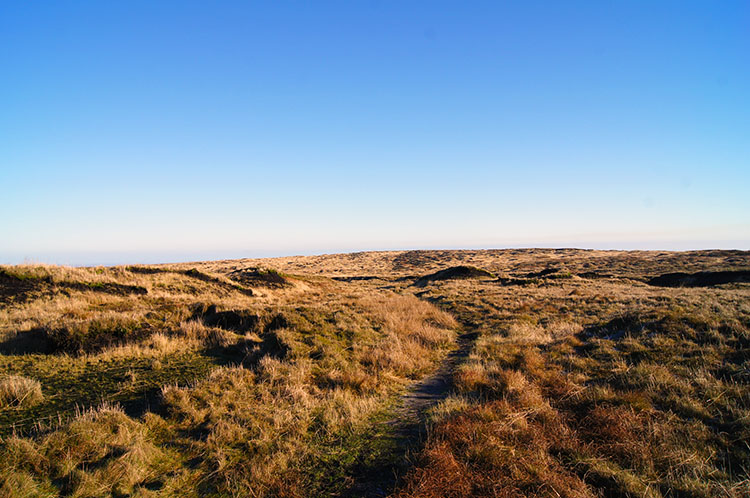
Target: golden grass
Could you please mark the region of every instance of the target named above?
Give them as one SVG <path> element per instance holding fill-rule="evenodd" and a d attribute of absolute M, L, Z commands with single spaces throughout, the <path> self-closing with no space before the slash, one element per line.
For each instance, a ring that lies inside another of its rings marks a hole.
<path fill-rule="evenodd" d="M 650 287 L 643 282 L 660 272 L 750 268 L 748 253 L 711 251 L 682 253 L 558 250 L 506 250 L 502 251 L 416 251 L 211 262 L 136 268 L 70 268 L 36 265 L 0 268 L 1 285 L 18 283 L 18 294 L 0 293 L 0 374 L 40 379 L 47 395 L 36 404 L 0 410 L 0 496 L 334 496 L 344 494 L 377 455 L 400 458 L 399 448 L 387 445 L 394 426 L 386 423 L 397 396 L 413 381 L 429 373 L 454 345 L 458 326 L 480 334 L 469 357 L 455 370 L 455 392 L 430 410 L 430 436 L 394 496 L 748 496 L 750 394 L 747 375 L 750 316 L 750 294 L 746 285 L 683 289 Z M 472 265 L 492 271 L 499 279 L 437 281 L 413 287 L 416 277 L 457 265 Z M 286 285 L 253 287 L 231 278 L 232 272 L 254 267 L 283 271 Z M 73 400 L 79 400 L 84 412 L 71 414 Z M 347 281 L 330 277 L 379 277 Z"/>
<path fill-rule="evenodd" d="M 36 380 L 16 375 L 9 375 L 0 378 L 0 409 L 13 408 L 27 408 L 39 403 L 44 399 L 40 382 Z"/>
<path fill-rule="evenodd" d="M 482 282 L 454 282 L 437 284 L 428 289 L 425 297 L 436 297 L 467 322 L 476 323 L 482 333 L 467 361 L 457 369 L 456 383 L 459 395 L 438 411 L 418 465 L 396 494 L 401 497 L 488 496 L 746 496 L 750 491 L 747 470 L 750 463 L 750 452 L 744 442 L 750 434 L 750 379 L 747 375 L 750 316 L 747 305 L 750 295 L 747 286 L 698 289 L 669 289 L 649 287 L 635 280 L 598 279 L 566 279 L 523 285 L 501 285 Z M 636 278 L 642 270 L 635 266 L 628 273 Z"/>
<path fill-rule="evenodd" d="M 39 456 L 40 466 L 30 467 L 28 461 L 0 467 L 7 477 L 2 483 L 11 497 L 57 490 L 77 497 L 143 493 L 156 488 L 160 494 L 194 496 L 212 493 L 233 496 L 306 496 L 306 490 L 321 488 L 341 489 L 357 461 L 353 457 L 374 444 L 362 435 L 371 432 L 371 421 L 390 406 L 393 397 L 413 379 L 430 370 L 452 344 L 457 324 L 450 315 L 414 297 L 385 290 L 353 289 L 326 279 L 288 279 L 299 284 L 263 289 L 251 296 L 211 272 L 160 271 L 113 269 L 44 269 L 22 269 L 27 278 L 56 275 L 38 297 L 13 302 L 0 313 L 0 327 L 7 341 L 30 349 L 33 358 L 64 381 L 66 372 L 96 372 L 99 366 L 123 364 L 122 374 L 112 385 L 112 395 L 135 392 L 155 375 L 168 376 L 167 366 L 172 357 L 191 354 L 228 363 L 187 384 L 164 383 L 158 403 L 161 416 L 147 412 L 139 420 L 108 404 L 27 437 L 12 436 L 2 443 L 12 448 L 23 447 Z M 126 286 L 139 285 L 148 293 L 135 296 L 78 286 L 60 287 L 55 283 L 90 278 Z M 33 351 L 33 341 L 18 341 L 34 334 L 48 342 L 48 351 Z M 5 358 L 9 367 L 20 368 L 25 362 L 22 349 Z M 315 464 L 323 459 L 332 463 L 327 477 Z M 148 360 L 151 369 L 128 367 L 135 361 Z"/>
<path fill-rule="evenodd" d="M 426 372 L 433 363 L 441 349 L 447 347 L 454 339 L 453 330 L 458 326 L 454 318 L 413 296 L 396 296 L 378 299 L 368 298 L 362 303 L 381 323 L 386 334 L 378 343 L 374 344 L 363 354 L 362 363 L 386 370 L 391 370 L 406 377 L 414 377 Z"/>

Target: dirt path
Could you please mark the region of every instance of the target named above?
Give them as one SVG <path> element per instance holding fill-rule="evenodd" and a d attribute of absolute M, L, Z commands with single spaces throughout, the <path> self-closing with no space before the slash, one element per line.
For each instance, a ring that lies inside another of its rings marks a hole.
<path fill-rule="evenodd" d="M 401 405 L 397 412 L 398 416 L 387 424 L 393 428 L 392 433 L 395 439 L 400 456 L 397 465 L 364 469 L 355 480 L 356 484 L 344 495 L 349 497 L 384 498 L 397 482 L 412 465 L 411 458 L 414 452 L 419 449 L 426 434 L 428 410 L 449 395 L 453 386 L 453 377 L 457 368 L 469 355 L 478 336 L 478 332 L 466 332 L 457 337 L 457 347 L 445 357 L 436 371 L 411 386 L 407 393 L 402 396 Z"/>
<path fill-rule="evenodd" d="M 453 376 L 458 365 L 462 363 L 468 356 L 478 335 L 475 331 L 460 335 L 457 339 L 457 348 L 450 352 L 442 362 L 440 366 L 434 373 L 414 384 L 403 398 L 403 419 L 423 426 L 427 410 L 448 396 L 453 385 Z"/>

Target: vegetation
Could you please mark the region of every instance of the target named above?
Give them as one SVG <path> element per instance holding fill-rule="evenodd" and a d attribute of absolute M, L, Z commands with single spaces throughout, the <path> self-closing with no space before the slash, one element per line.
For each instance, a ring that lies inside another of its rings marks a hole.
<path fill-rule="evenodd" d="M 437 299 L 468 323 L 475 323 L 482 333 L 470 358 L 459 368 L 456 377 L 457 394 L 435 410 L 431 432 L 419 462 L 398 493 L 399 497 L 462 496 L 747 496 L 750 491 L 748 472 L 750 465 L 750 376 L 750 305 L 747 288 L 722 288 L 709 291 L 652 289 L 636 282 L 561 280 L 524 287 L 481 285 L 433 288 L 423 297 Z"/>
<path fill-rule="evenodd" d="M 34 375 L 46 397 L 35 405 L 17 403 L 13 410 L 0 410 L 0 429 L 5 435 L 0 466 L 0 484 L 3 496 L 88 496 L 156 494 L 171 496 L 303 496 L 313 491 L 344 492 L 358 468 L 395 457 L 393 435 L 388 432 L 395 397 L 413 380 L 430 371 L 453 343 L 456 324 L 450 315 L 415 297 L 387 291 L 352 290 L 327 280 L 296 283 L 253 294 L 230 286 L 219 274 L 210 278 L 190 272 L 38 267 L 8 269 L 9 273 L 33 275 L 49 284 L 35 299 L 13 297 L 0 314 L 0 330 L 3 334 L 2 369 L 10 374 Z M 71 281 L 74 275 L 82 282 L 142 286 L 148 292 L 135 296 L 99 292 L 95 286 L 82 286 L 73 293 L 54 284 Z"/>
<path fill-rule="evenodd" d="M 12 407 L 16 407 L 20 408 L 33 406 L 43 400 L 43 395 L 41 389 L 41 385 L 38 381 L 24 377 L 15 375 L 8 375 L 0 379 L 0 409 L 4 409 Z"/>
<path fill-rule="evenodd" d="M 501 251 L 414 251 L 110 268 L 73 268 L 32 265 L 0 268 L 0 496 L 382 496 L 413 497 L 452 496 L 747 496 L 750 492 L 750 298 L 750 285 L 740 280 L 689 288 L 653 285 L 654 277 L 682 272 L 707 278 L 750 269 L 750 253 L 731 251 L 672 253 L 541 250 Z M 406 390 L 437 371 L 453 383 L 451 395 L 439 394 L 428 413 L 412 413 L 403 407 Z M 405 430 L 407 418 L 428 416 L 426 438 Z M 459 331 L 469 356 L 451 356 Z"/>

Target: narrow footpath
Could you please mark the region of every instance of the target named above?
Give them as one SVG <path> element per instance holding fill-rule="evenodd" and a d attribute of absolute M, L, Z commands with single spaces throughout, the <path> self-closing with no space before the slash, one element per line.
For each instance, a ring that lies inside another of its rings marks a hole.
<path fill-rule="evenodd" d="M 398 479 L 411 467 L 411 457 L 421 448 L 427 429 L 427 416 L 429 409 L 449 396 L 453 388 L 453 379 L 459 365 L 464 362 L 469 355 L 478 336 L 476 331 L 467 332 L 463 327 L 464 332 L 458 335 L 456 347 L 443 360 L 435 371 L 421 380 L 414 383 L 401 398 L 396 417 L 388 423 L 396 440 L 399 454 L 399 462 L 395 467 L 362 469 L 354 484 L 345 495 L 349 497 L 377 498 L 385 498 L 396 484 Z"/>

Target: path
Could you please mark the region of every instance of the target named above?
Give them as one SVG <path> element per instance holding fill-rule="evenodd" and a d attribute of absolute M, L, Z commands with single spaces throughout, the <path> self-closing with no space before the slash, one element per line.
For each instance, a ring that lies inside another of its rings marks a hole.
<path fill-rule="evenodd" d="M 457 339 L 457 347 L 445 357 L 436 371 L 411 386 L 407 393 L 401 397 L 401 408 L 397 411 L 398 417 L 390 422 L 402 457 L 397 467 L 361 469 L 360 475 L 355 478 L 356 484 L 344 495 L 352 497 L 384 498 L 394 486 L 401 475 L 412 466 L 410 460 L 412 454 L 421 444 L 425 435 L 428 410 L 449 395 L 453 386 L 453 377 L 457 368 L 469 355 L 478 336 L 478 332 L 468 332 L 460 335 Z"/>
<path fill-rule="evenodd" d="M 453 384 L 453 376 L 457 368 L 468 356 L 478 335 L 476 332 L 461 334 L 457 340 L 457 348 L 450 352 L 441 363 L 439 368 L 432 374 L 413 385 L 403 397 L 403 418 L 409 420 L 418 425 L 424 425 L 427 410 L 448 396 Z"/>

